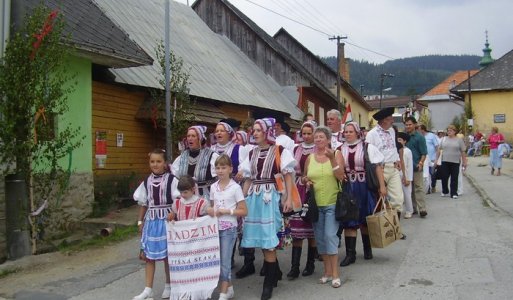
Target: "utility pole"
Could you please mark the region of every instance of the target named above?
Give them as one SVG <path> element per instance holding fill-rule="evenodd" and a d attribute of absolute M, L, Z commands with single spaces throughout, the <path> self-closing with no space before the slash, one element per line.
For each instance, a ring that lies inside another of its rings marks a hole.
<path fill-rule="evenodd" d="M 388 73 L 382 73 L 380 76 L 380 99 L 379 106 L 380 110 L 382 107 L 383 89 L 384 78 L 387 77 L 393 78 L 395 75 Z"/>
<path fill-rule="evenodd" d="M 337 88 L 336 92 L 338 107 L 338 109 L 341 113 L 342 109 L 342 105 L 340 97 L 341 77 L 340 71 L 341 57 L 341 53 L 343 50 L 344 43 L 339 42 L 343 39 L 347 39 L 347 36 L 343 37 L 339 36 L 334 36 L 328 39 L 331 40 L 337 40 Z"/>
<path fill-rule="evenodd" d="M 169 0 L 166 0 L 165 5 L 165 69 L 165 105 L 166 127 L 166 155 L 167 161 L 172 161 L 173 155 L 172 145 L 171 126 L 171 101 L 170 78 L 170 5 Z"/>

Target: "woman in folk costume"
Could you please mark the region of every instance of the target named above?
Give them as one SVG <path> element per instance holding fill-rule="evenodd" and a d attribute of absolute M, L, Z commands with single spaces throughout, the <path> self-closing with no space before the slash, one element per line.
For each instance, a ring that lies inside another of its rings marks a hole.
<path fill-rule="evenodd" d="M 237 131 L 235 134 L 235 139 L 234 141 L 235 143 L 245 147 L 248 143 L 248 136 L 247 132 L 243 131 Z"/>
<path fill-rule="evenodd" d="M 265 277 L 261 299 L 266 300 L 272 297 L 273 287 L 277 286 L 277 281 L 282 277 L 277 263 L 276 248 L 279 243 L 277 234 L 283 225 L 283 218 L 279 208 L 281 203 L 284 212 L 290 212 L 292 208 L 290 189 L 293 183 L 293 174 L 296 162 L 290 152 L 282 147 L 275 145 L 274 125 L 276 121 L 272 118 L 257 119 L 253 126 L 253 136 L 257 145 L 249 153 L 248 158 L 243 162 L 242 169 L 245 178 L 249 178 L 244 183 L 244 194 L 247 195 L 246 201 L 248 212 L 244 222 L 242 248 L 262 248 L 264 253 L 264 263 Z M 288 194 L 281 201 L 281 195 L 277 189 L 277 183 L 281 174 Z M 275 161 L 278 152 L 280 156 L 280 165 Z"/>
<path fill-rule="evenodd" d="M 169 270 L 166 231 L 165 221 L 168 215 L 171 211 L 173 200 L 180 196 L 177 187 L 177 181 L 175 177 L 166 170 L 165 155 L 165 151 L 161 149 L 155 149 L 149 153 L 149 165 L 152 172 L 135 191 L 133 196 L 140 206 L 138 224 L 139 230 L 141 233 L 140 258 L 146 261 L 146 265 L 145 280 L 146 286 L 142 293 L 132 298 L 135 300 L 141 300 L 153 297 L 153 284 L 155 269 L 155 261 L 162 260 L 165 266 L 166 283 L 162 298 L 170 298 L 170 277 Z"/>
<path fill-rule="evenodd" d="M 206 126 L 190 126 L 187 132 L 186 143 L 187 149 L 185 150 L 176 158 L 171 167 L 172 173 L 177 177 L 188 175 L 192 176 L 197 182 L 199 195 L 204 196 L 208 201 L 209 197 L 209 186 L 216 181 L 215 164 L 218 154 L 211 149 L 205 146 L 206 142 L 206 138 L 205 134 L 206 130 Z"/>
<path fill-rule="evenodd" d="M 317 252 L 312 224 L 302 220 L 299 213 L 289 216 L 289 222 L 291 230 L 291 235 L 293 239 L 293 244 L 291 262 L 291 269 L 287 276 L 290 280 L 298 277 L 300 273 L 299 269 L 302 250 L 303 239 L 308 239 L 308 253 L 306 266 L 302 273 L 303 276 L 309 276 L 315 271 L 315 259 Z M 296 176 L 296 183 L 303 205 L 306 201 L 306 186 L 302 183 L 301 179 L 304 174 L 305 163 L 309 155 L 314 152 L 313 133 L 317 125 L 314 121 L 307 121 L 303 123 L 299 132 L 302 142 L 296 145 L 293 152 L 294 157 L 297 163 L 295 168 Z"/>
<path fill-rule="evenodd" d="M 344 134 L 346 142 L 339 147 L 344 159 L 346 178 L 349 182 L 353 194 L 357 199 L 359 203 L 359 220 L 346 222 L 342 223 L 345 238 L 346 256 L 340 264 L 341 267 L 354 263 L 356 259 L 356 243 L 357 229 L 360 229 L 362 238 L 364 254 L 364 259 L 373 259 L 372 250 L 366 224 L 366 217 L 372 214 L 376 204 L 376 196 L 367 188 L 364 157 L 365 153 L 365 144 L 360 138 L 360 126 L 355 122 L 350 122 L 345 125 Z M 384 157 L 382 153 L 372 144 L 367 144 L 368 157 L 371 163 L 384 163 Z M 386 196 L 386 190 L 382 168 L 377 166 L 376 171 L 380 184 L 380 188 L 379 192 L 380 196 Z"/>
<path fill-rule="evenodd" d="M 239 167 L 246 157 L 247 153 L 244 146 L 241 145 L 234 142 L 235 138 L 235 132 L 232 126 L 226 122 L 221 121 L 217 125 L 215 131 L 216 144 L 211 147 L 212 150 L 219 154 L 225 154 L 229 156 L 232 162 L 233 171 L 232 172 L 233 177 L 236 181 L 240 181 L 242 178 L 242 173 L 240 176 L 236 176 L 239 171 Z"/>

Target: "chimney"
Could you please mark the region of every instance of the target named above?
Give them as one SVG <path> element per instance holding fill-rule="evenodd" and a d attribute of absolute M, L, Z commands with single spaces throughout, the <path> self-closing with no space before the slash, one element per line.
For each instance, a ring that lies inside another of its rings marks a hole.
<path fill-rule="evenodd" d="M 338 48 L 339 66 L 338 66 L 341 76 L 345 81 L 350 82 L 349 71 L 349 66 L 348 61 L 345 57 L 345 53 L 344 48 L 345 44 L 344 43 L 340 43 Z"/>

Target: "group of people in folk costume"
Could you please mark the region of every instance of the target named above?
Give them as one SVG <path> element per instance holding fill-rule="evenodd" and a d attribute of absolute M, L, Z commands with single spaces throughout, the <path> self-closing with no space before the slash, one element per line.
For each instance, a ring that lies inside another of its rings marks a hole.
<path fill-rule="evenodd" d="M 276 252 L 284 226 L 284 219 L 288 220 L 292 242 L 291 267 L 286 276 L 290 279 L 312 275 L 315 269 L 315 259 L 323 260 L 324 270 L 317 283 L 337 288 L 342 284 L 338 268 L 356 262 L 356 248 L 357 230 L 360 229 L 365 259 L 373 258 L 365 217 L 372 214 L 378 198 L 387 196 L 392 206 L 401 212 L 404 200 L 403 185 L 406 180 L 401 180 L 401 159 L 396 144 L 396 135 L 392 127 L 392 109 L 383 109 L 373 116 L 379 123 L 364 136 L 364 132 L 355 121 L 342 124 L 340 111 L 332 110 L 327 113 L 328 127 L 320 126 L 309 116 L 304 121 L 297 136 L 298 143 L 291 145 L 287 135 L 288 125 L 269 117 L 255 120 L 250 135 L 236 129 L 241 123 L 231 119 L 222 120 L 215 128 L 216 145 L 207 146 L 206 126 L 192 126 L 187 130 L 186 148 L 169 167 L 165 161 L 165 151 L 156 149 L 149 154 L 150 175 L 137 189 L 133 196 L 141 206 L 138 224 L 141 230 L 141 259 L 146 260 L 146 288 L 133 299 L 145 299 L 153 297 L 153 280 L 156 260 L 163 260 L 166 267 L 166 283 L 162 297 L 167 299 L 171 294 L 167 250 L 165 222 L 196 218 L 205 215 L 217 216 L 219 221 L 221 258 L 220 291 L 219 299 L 229 299 L 235 296 L 230 273 L 238 230 L 242 232 L 240 245 L 244 256 L 244 265 L 235 274 L 238 279 L 255 273 L 255 248 L 262 249 L 264 262 L 259 274 L 265 277 L 260 299 L 270 299 L 283 275 L 278 263 Z M 340 223 L 335 218 L 335 205 L 340 183 L 344 181 L 358 200 L 360 215 L 358 220 Z M 307 190 L 312 189 L 319 209 L 318 222 L 308 223 L 292 212 L 291 186 L 295 184 L 304 204 Z M 381 164 L 375 171 L 381 185 L 376 194 L 369 191 L 366 184 L 365 155 L 373 164 Z M 344 233 L 346 254 L 339 266 L 338 254 L 340 228 Z M 300 259 L 305 238 L 308 244 L 307 259 L 304 270 L 300 272 Z M 423 218 L 428 214 L 422 197 L 418 197 L 417 206 Z M 285 185 L 285 196 L 279 192 L 276 185 L 277 177 L 281 177 Z M 421 148 L 414 163 L 421 165 L 426 155 Z"/>

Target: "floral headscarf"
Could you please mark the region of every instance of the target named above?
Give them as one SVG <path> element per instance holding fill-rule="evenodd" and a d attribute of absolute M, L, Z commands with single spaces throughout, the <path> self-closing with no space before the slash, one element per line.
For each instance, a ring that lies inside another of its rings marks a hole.
<path fill-rule="evenodd" d="M 353 122 L 347 122 L 344 127 L 345 129 L 348 125 L 352 125 L 354 128 L 358 138 L 359 137 L 361 136 L 361 130 L 357 122 L 351 121 Z"/>
<path fill-rule="evenodd" d="M 247 145 L 248 141 L 248 136 L 247 132 L 243 131 L 237 131 L 236 133 L 236 137 L 241 139 L 243 142 L 242 146 L 243 145 Z"/>
<path fill-rule="evenodd" d="M 224 122 L 220 122 L 216 125 L 222 125 L 224 128 L 228 133 L 231 139 L 232 138 L 233 138 L 235 134 L 235 132 L 233 128 L 228 123 Z"/>
<path fill-rule="evenodd" d="M 276 141 L 274 126 L 276 122 L 274 118 L 264 118 L 260 119 L 256 119 L 255 124 L 257 124 L 261 127 L 263 132 L 265 133 L 266 141 L 269 143 L 274 144 Z"/>
<path fill-rule="evenodd" d="M 203 145 L 206 141 L 206 133 L 207 127 L 202 125 L 197 125 L 189 127 L 187 131 L 192 130 L 194 130 L 197 134 L 200 139 L 200 145 Z"/>

